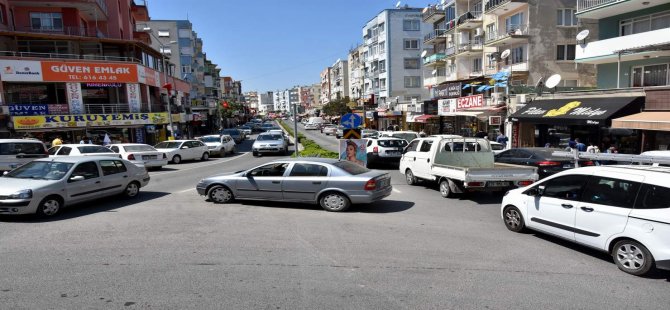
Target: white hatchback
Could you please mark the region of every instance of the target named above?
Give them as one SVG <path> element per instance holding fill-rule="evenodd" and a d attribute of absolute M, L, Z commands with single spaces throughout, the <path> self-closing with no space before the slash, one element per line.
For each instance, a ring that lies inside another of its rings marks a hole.
<path fill-rule="evenodd" d="M 113 144 L 108 146 L 110 150 L 121 155 L 123 159 L 125 159 L 139 166 L 143 166 L 148 169 L 150 168 L 159 169 L 166 165 L 168 161 L 165 153 L 157 151 L 154 147 L 146 144 L 130 143 L 126 143 L 124 144 Z"/>
<path fill-rule="evenodd" d="M 179 164 L 184 160 L 197 160 L 199 159 L 204 161 L 209 159 L 209 153 L 208 146 L 202 142 L 197 140 L 171 140 L 158 143 L 154 146 L 158 151 L 166 153 L 168 160 L 175 164 Z"/>
<path fill-rule="evenodd" d="M 121 158 L 121 155 L 114 152 L 108 148 L 103 146 L 90 144 L 62 144 L 49 148 L 48 153 L 51 158 L 67 156 L 109 156 L 119 158 Z"/>
<path fill-rule="evenodd" d="M 594 166 L 573 169 L 558 173 L 530 186 L 509 191 L 503 199 L 501 207 L 501 216 L 507 228 L 512 231 L 519 232 L 527 228 L 549 234 L 610 253 L 619 269 L 632 275 L 642 275 L 654 268 L 670 270 L 670 175 L 670 168 L 647 166 Z"/>

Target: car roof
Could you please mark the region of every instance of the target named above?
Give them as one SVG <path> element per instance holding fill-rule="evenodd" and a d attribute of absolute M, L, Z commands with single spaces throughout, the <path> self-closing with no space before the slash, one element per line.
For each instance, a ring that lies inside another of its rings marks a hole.
<path fill-rule="evenodd" d="M 77 147 L 90 146 L 103 147 L 104 149 L 104 146 L 95 144 L 62 144 L 60 145 L 55 145 L 58 146 Z"/>
<path fill-rule="evenodd" d="M 384 137 L 378 137 L 373 139 L 380 140 L 399 140 L 406 141 L 405 139 L 394 137 L 382 136 Z"/>
<path fill-rule="evenodd" d="M 27 143 L 25 142 L 32 143 L 44 143 L 41 141 L 36 139 L 32 139 L 0 139 L 0 143 Z"/>
<path fill-rule="evenodd" d="M 120 143 L 116 144 L 110 144 L 110 146 L 128 146 L 143 145 L 147 145 L 149 144 L 137 143 Z M 85 143 L 84 145 L 86 145 Z"/>
<path fill-rule="evenodd" d="M 43 158 L 37 159 L 33 161 L 43 161 L 58 162 L 73 163 L 77 163 L 83 161 L 91 160 L 106 159 L 110 159 L 121 160 L 121 158 L 101 155 L 102 156 L 65 156 L 61 157 Z"/>

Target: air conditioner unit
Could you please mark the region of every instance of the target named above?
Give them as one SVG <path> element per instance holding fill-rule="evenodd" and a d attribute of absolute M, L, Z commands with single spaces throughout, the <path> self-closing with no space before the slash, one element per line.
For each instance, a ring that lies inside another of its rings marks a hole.
<path fill-rule="evenodd" d="M 415 111 L 413 111 L 419 113 L 423 112 L 423 103 L 419 104 L 416 104 L 415 107 Z"/>
<path fill-rule="evenodd" d="M 483 35 L 483 33 L 482 28 L 476 28 L 475 31 L 475 37 L 478 37 Z"/>

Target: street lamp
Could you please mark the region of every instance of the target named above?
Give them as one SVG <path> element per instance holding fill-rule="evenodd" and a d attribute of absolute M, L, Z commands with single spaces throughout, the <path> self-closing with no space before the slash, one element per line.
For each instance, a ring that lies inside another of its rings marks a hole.
<path fill-rule="evenodd" d="M 174 129 L 172 119 L 171 107 L 170 96 L 171 86 L 168 82 L 168 76 L 167 72 L 168 68 L 167 63 L 167 59 L 165 56 L 165 51 L 166 45 L 164 45 L 158 37 L 152 32 L 150 27 L 146 27 L 142 29 L 148 33 L 155 38 L 161 49 L 160 51 L 162 60 L 162 64 L 165 82 L 165 85 L 162 86 L 166 88 L 167 95 L 166 97 L 167 105 L 168 121 L 170 137 L 173 139 L 175 138 Z M 169 44 L 173 44 L 177 43 L 177 41 L 170 41 Z"/>

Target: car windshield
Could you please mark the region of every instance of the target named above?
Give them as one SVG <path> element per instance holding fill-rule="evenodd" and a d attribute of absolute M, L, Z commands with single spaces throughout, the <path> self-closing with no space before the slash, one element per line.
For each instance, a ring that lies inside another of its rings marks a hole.
<path fill-rule="evenodd" d="M 408 142 L 404 140 L 395 140 L 387 139 L 389 140 L 381 139 L 378 142 L 379 145 L 383 147 L 404 147 L 408 145 Z"/>
<path fill-rule="evenodd" d="M 347 161 L 340 161 L 333 164 L 334 166 L 339 168 L 343 170 L 352 175 L 357 175 L 365 173 L 370 171 L 370 170 L 360 165 Z"/>
<path fill-rule="evenodd" d="M 105 147 L 101 146 L 79 146 L 78 148 L 80 153 L 83 154 L 103 153 L 114 153 L 113 151 Z"/>
<path fill-rule="evenodd" d="M 175 149 L 180 147 L 181 143 L 182 142 L 162 142 L 155 145 L 155 148 L 160 149 Z"/>
<path fill-rule="evenodd" d="M 206 143 L 219 142 L 220 142 L 220 137 L 218 136 L 203 136 L 205 137 L 201 137 L 199 140 Z"/>
<path fill-rule="evenodd" d="M 75 164 L 71 163 L 49 161 L 33 161 L 13 170 L 3 177 L 10 178 L 33 179 L 52 180 L 58 180 L 63 178 L 73 166 Z"/>
<path fill-rule="evenodd" d="M 283 138 L 281 135 L 277 134 L 273 134 L 269 135 L 259 135 L 257 138 L 258 141 L 266 141 L 279 140 L 283 140 Z"/>
<path fill-rule="evenodd" d="M 10 155 L 27 154 L 31 155 L 40 154 L 45 154 L 45 149 L 43 143 L 36 143 L 32 142 L 22 143 L 0 143 L 0 155 Z"/>
<path fill-rule="evenodd" d="M 124 146 L 124 149 L 128 152 L 132 152 L 151 151 L 156 151 L 156 149 L 149 145 L 127 145 L 129 146 Z"/>

